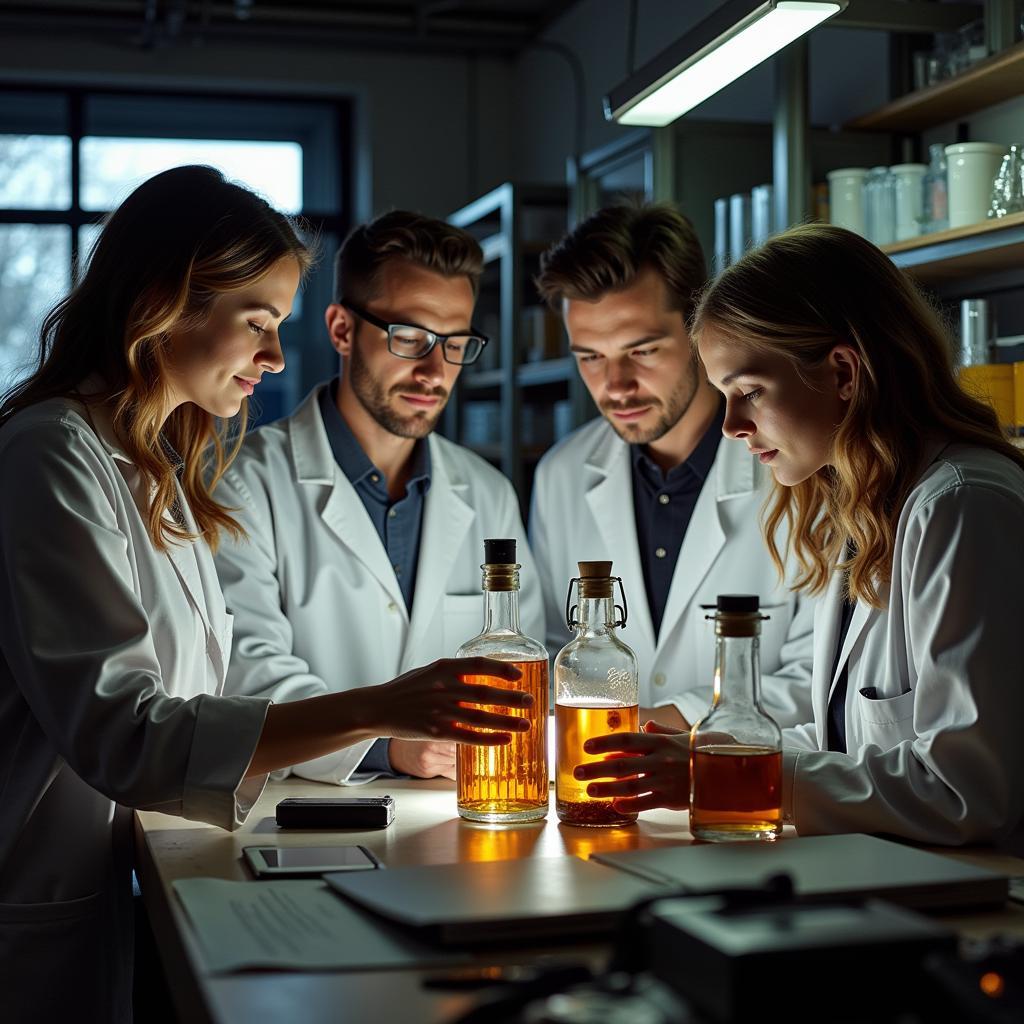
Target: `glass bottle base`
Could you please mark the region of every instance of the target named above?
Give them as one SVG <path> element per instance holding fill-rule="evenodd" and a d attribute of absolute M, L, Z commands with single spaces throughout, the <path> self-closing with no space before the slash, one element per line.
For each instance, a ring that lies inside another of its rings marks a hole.
<path fill-rule="evenodd" d="M 556 814 L 560 821 L 567 825 L 583 827 L 622 827 L 635 824 L 638 816 L 634 814 L 624 814 L 616 811 L 609 801 L 567 801 L 559 799 L 556 802 Z"/>
<path fill-rule="evenodd" d="M 702 841 L 711 842 L 774 841 L 782 834 L 782 823 L 765 821 L 761 822 L 727 823 L 722 822 L 706 825 L 691 825 L 690 831 L 694 838 Z"/>
<path fill-rule="evenodd" d="M 489 806 L 485 801 L 478 805 L 468 806 L 458 805 L 458 812 L 461 817 L 471 822 L 494 824 L 511 824 L 544 820 L 548 812 L 547 804 L 516 807 L 497 809 L 493 805 Z"/>

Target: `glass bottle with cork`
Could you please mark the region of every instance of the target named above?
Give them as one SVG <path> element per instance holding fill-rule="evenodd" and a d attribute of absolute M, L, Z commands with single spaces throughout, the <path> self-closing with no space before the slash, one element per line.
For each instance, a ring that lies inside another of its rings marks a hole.
<path fill-rule="evenodd" d="M 638 814 L 616 812 L 611 799 L 598 799 L 587 795 L 587 783 L 574 778 L 573 771 L 577 765 L 601 759 L 585 753 L 583 747 L 588 738 L 619 732 L 637 732 L 639 725 L 638 675 L 635 654 L 617 637 L 616 630 L 626 625 L 626 601 L 621 579 L 611 576 L 611 561 L 582 561 L 578 563 L 580 576 L 570 581 L 566 605 L 566 622 L 575 634 L 554 659 L 556 754 L 556 813 L 562 822 L 573 825 L 596 826 L 620 826 L 635 823 Z M 618 582 L 623 605 L 614 605 L 613 583 Z M 573 585 L 578 587 L 577 603 L 573 604 Z"/>
<path fill-rule="evenodd" d="M 510 744 L 490 747 L 457 744 L 456 757 L 457 802 L 459 815 L 470 821 L 493 823 L 531 822 L 546 817 L 548 805 L 547 731 L 549 699 L 548 653 L 543 645 L 521 632 L 519 620 L 519 568 L 515 539 L 486 539 L 483 570 L 484 627 L 481 633 L 461 646 L 455 657 L 482 656 L 514 664 L 521 672 L 520 680 L 504 681 L 489 677 L 466 675 L 465 681 L 524 690 L 534 696 L 532 707 L 506 712 L 527 717 L 532 724 L 527 732 L 513 734 Z"/>
<path fill-rule="evenodd" d="M 746 595 L 719 595 L 714 616 L 716 639 L 716 659 L 713 701 L 707 714 L 692 727 L 690 737 L 691 762 L 690 831 L 695 838 L 708 841 L 773 840 L 782 832 L 782 748 L 780 728 L 760 704 L 759 643 L 761 616 L 758 597 Z"/>

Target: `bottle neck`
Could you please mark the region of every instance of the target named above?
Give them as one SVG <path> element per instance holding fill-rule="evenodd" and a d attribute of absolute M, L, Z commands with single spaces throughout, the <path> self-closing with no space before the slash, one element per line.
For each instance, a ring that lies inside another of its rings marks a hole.
<path fill-rule="evenodd" d="M 760 707 L 759 648 L 759 638 L 755 636 L 718 636 L 716 640 L 716 666 L 714 682 L 714 703 L 747 704 Z"/>
<path fill-rule="evenodd" d="M 591 636 L 609 634 L 614 635 L 616 620 L 613 599 L 609 597 L 596 598 L 582 597 L 578 601 L 576 630 L 578 635 L 587 635 Z"/>
<path fill-rule="evenodd" d="M 505 631 L 516 633 L 520 633 L 519 608 L 519 590 L 484 590 L 485 612 L 484 632 Z"/>

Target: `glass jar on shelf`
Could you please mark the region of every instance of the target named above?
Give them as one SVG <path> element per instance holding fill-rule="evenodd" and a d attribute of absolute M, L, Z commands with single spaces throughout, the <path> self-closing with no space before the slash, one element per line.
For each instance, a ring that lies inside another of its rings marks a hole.
<path fill-rule="evenodd" d="M 611 800 L 588 796 L 587 783 L 574 778 L 575 766 L 601 759 L 585 753 L 583 747 L 587 739 L 618 732 L 636 732 L 639 727 L 638 669 L 634 652 L 619 639 L 616 631 L 626 624 L 626 601 L 621 579 L 611 576 L 611 561 L 582 561 L 577 564 L 581 576 L 570 581 L 566 605 L 566 622 L 575 635 L 556 656 L 554 666 L 556 749 L 556 813 L 564 824 L 591 826 L 632 825 L 638 815 L 616 811 Z M 618 582 L 623 605 L 615 606 L 613 586 Z M 573 603 L 573 586 L 578 588 L 577 600 Z"/>
<path fill-rule="evenodd" d="M 774 840 L 782 832 L 782 753 L 781 732 L 775 721 L 764 711 L 760 701 L 759 640 L 761 616 L 758 597 L 746 595 L 719 595 L 715 611 L 716 655 L 713 699 L 708 713 L 692 726 L 690 737 L 691 765 L 690 830 L 694 838 L 707 841 Z"/>
<path fill-rule="evenodd" d="M 486 657 L 512 664 L 521 671 L 521 679 L 506 682 L 492 677 L 466 675 L 466 681 L 518 689 L 532 694 L 534 703 L 527 709 L 507 711 L 527 717 L 531 724 L 527 732 L 512 734 L 511 742 L 502 746 L 456 745 L 456 784 L 458 813 L 467 820 L 489 823 L 516 823 L 544 819 L 548 809 L 547 733 L 549 697 L 548 653 L 543 645 L 521 632 L 519 620 L 519 568 L 515 539 L 486 539 L 483 565 L 484 631 L 461 646 L 455 657 Z"/>
<path fill-rule="evenodd" d="M 948 213 L 948 196 L 947 163 L 944 144 L 938 143 L 929 146 L 929 162 L 927 170 L 922 180 L 922 228 L 924 233 L 946 230 L 949 226 Z"/>
<path fill-rule="evenodd" d="M 895 180 L 888 167 L 878 166 L 870 170 L 865 180 L 865 225 L 867 239 L 879 246 L 891 243 L 896 240 L 896 213 Z"/>

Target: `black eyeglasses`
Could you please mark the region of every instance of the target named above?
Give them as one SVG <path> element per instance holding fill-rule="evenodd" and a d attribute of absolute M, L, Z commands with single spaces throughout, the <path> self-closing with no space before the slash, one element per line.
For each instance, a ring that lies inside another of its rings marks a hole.
<path fill-rule="evenodd" d="M 415 324 L 389 323 L 343 300 L 341 304 L 361 319 L 387 333 L 388 352 L 400 358 L 416 360 L 426 357 L 440 342 L 443 359 L 451 364 L 466 365 L 475 362 L 490 339 L 472 328 L 470 332 L 447 335 L 441 335 Z"/>

